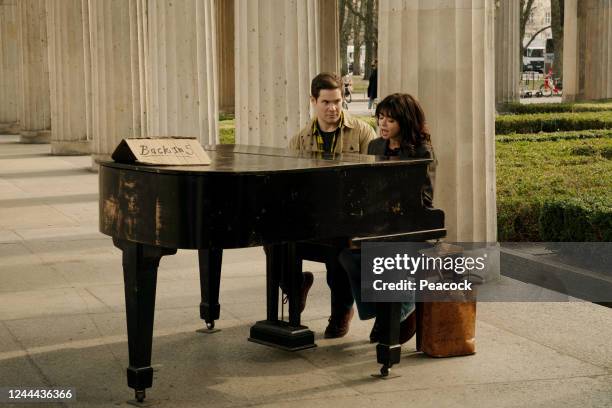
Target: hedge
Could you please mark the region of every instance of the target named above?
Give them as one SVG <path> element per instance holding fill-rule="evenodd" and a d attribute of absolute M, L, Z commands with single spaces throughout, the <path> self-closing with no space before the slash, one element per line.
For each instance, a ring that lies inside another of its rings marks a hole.
<path fill-rule="evenodd" d="M 547 113 L 523 115 L 501 115 L 496 118 L 495 129 L 497 135 L 516 133 L 535 133 L 542 132 L 575 131 L 589 129 L 612 129 L 612 111 L 604 111 L 600 112 L 566 113 Z"/>
<path fill-rule="evenodd" d="M 521 141 L 514 143 L 497 143 L 497 188 L 498 236 L 500 241 L 599 241 L 612 239 L 612 163 L 608 154 L 612 147 L 612 138 L 583 140 L 561 140 L 536 143 Z"/>
<path fill-rule="evenodd" d="M 234 119 L 222 118 L 219 122 L 219 135 L 221 144 L 235 144 L 235 123 Z"/>
<path fill-rule="evenodd" d="M 587 199 L 575 197 L 567 198 L 548 199 L 543 204 L 540 212 L 539 223 L 542 240 L 555 242 L 602 241 L 612 241 L 612 201 L 605 198 L 591 198 Z"/>
<path fill-rule="evenodd" d="M 580 112 L 591 112 L 612 110 L 612 100 L 607 100 L 599 102 L 565 103 L 539 103 L 523 104 L 518 102 L 503 104 L 499 109 L 500 113 L 526 114 L 547 113 Z"/>
<path fill-rule="evenodd" d="M 567 131 L 561 132 L 543 133 L 545 132 L 537 133 L 513 133 L 506 135 L 496 135 L 496 141 L 504 143 L 523 141 L 539 142 L 548 141 L 566 140 L 587 139 L 608 138 L 612 137 L 612 129 L 597 129 L 595 130 Z"/>
<path fill-rule="evenodd" d="M 509 200 L 502 198 L 498 201 L 498 240 L 509 242 L 527 241 L 536 242 L 540 241 L 559 242 L 608 242 L 612 241 L 612 197 L 595 197 L 589 200 L 577 197 L 549 197 L 545 198 L 535 197 L 523 200 L 515 198 Z"/>
<path fill-rule="evenodd" d="M 588 245 L 592 242 L 612 242 L 612 200 L 573 197 L 565 199 L 550 199 L 544 202 L 541 208 L 539 223 L 542 241 L 549 242 L 550 249 L 556 250 L 563 255 L 568 256 L 588 267 L 592 267 L 610 273 L 609 268 L 612 263 L 612 253 L 606 250 L 609 246 Z M 570 246 L 559 242 L 572 242 Z"/>

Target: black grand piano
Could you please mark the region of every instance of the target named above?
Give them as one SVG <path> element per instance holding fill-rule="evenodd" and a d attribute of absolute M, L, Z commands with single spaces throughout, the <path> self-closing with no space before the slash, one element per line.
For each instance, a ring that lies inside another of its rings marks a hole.
<path fill-rule="evenodd" d="M 422 207 L 420 187 L 426 176 L 428 159 L 396 160 L 380 157 L 353 154 L 333 155 L 240 145 L 221 145 L 205 148 L 212 161 L 210 166 L 149 166 L 105 161 L 100 163 L 99 181 L 100 231 L 113 238 L 114 244 L 122 250 L 129 352 L 128 386 L 134 389 L 137 401 L 144 401 L 146 388 L 152 387 L 151 356 L 157 269 L 162 256 L 175 254 L 178 248 L 198 250 L 201 288 L 200 316 L 211 331 L 220 315 L 219 292 L 223 249 L 262 246 L 266 249 L 266 287 L 267 317 L 252 327 L 249 340 L 294 351 L 315 346 L 313 332 L 300 323 L 299 296 L 303 259 L 317 260 L 324 251 L 311 251 L 313 240 L 325 248 L 327 242 L 348 242 L 348 238 L 383 240 L 422 241 L 445 236 L 443 211 Z M 400 360 L 399 331 L 399 303 L 384 303 L 377 306 L 383 314 L 381 339 L 377 347 L 377 357 L 383 375 Z M 289 321 L 278 319 L 279 286 L 289 293 Z"/>

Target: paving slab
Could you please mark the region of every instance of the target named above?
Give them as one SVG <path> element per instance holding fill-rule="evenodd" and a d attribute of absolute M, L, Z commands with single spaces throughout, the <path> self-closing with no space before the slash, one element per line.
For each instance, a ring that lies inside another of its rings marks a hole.
<path fill-rule="evenodd" d="M 612 338 L 612 313 L 610 309 L 596 304 L 577 302 L 497 303 L 481 303 L 478 307 L 479 320 L 484 321 L 499 328 L 541 344 L 595 365 L 606 368 L 612 374 L 612 350 L 609 343 Z"/>
<path fill-rule="evenodd" d="M 79 225 L 70 227 L 57 227 L 35 228 L 19 228 L 14 230 L 14 234 L 21 240 L 31 241 L 40 240 L 44 242 L 52 242 L 56 241 L 63 242 L 68 241 L 98 239 L 105 237 L 99 233 L 97 224 L 91 223 L 80 223 Z"/>
<path fill-rule="evenodd" d="M 69 315 L 99 311 L 109 311 L 107 306 L 90 293 L 82 289 L 66 287 L 62 288 L 5 293 L 0 294 L 0 321 L 46 316 Z"/>
<path fill-rule="evenodd" d="M 0 244 L 7 243 L 15 243 L 21 241 L 22 238 L 15 231 L 6 229 L 0 229 Z"/>
<path fill-rule="evenodd" d="M 0 202 L 0 228 L 9 229 L 14 229 L 27 227 L 32 228 L 40 228 L 41 226 L 52 227 L 56 227 L 77 226 L 79 224 L 73 218 L 65 215 L 61 212 L 47 205 L 33 205 L 28 207 L 26 212 L 23 206 L 11 207 L 2 207 Z"/>
<path fill-rule="evenodd" d="M 612 383 L 612 376 L 601 376 L 597 377 L 583 377 L 555 380 L 487 384 L 464 386 L 447 386 L 443 384 L 429 388 L 394 392 L 383 392 L 366 395 L 334 398 L 333 407 L 344 408 L 364 408 L 394 406 L 428 408 L 469 408 L 478 407 L 519 408 L 542 408 L 555 407 L 572 408 L 576 407 L 607 408 L 611 405 Z M 318 398 L 314 399 L 302 399 L 299 407 L 312 408 L 319 408 L 326 405 L 328 401 Z M 262 408 L 266 407 L 287 408 L 295 406 L 290 402 L 271 402 L 254 406 Z"/>
<path fill-rule="evenodd" d="M 65 288 L 70 286 L 69 281 L 65 278 L 63 273 L 55 269 L 50 265 L 34 262 L 30 266 L 25 262 L 21 264 L 0 264 L 0 304 L 3 304 L 3 294 L 8 294 L 18 292 L 27 292 L 33 289 L 40 291 L 40 290 Z"/>

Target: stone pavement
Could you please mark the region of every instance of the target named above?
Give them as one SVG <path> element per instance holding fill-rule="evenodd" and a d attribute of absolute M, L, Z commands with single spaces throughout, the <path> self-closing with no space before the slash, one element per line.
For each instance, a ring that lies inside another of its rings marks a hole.
<path fill-rule="evenodd" d="M 306 263 L 305 269 L 315 272 L 315 281 L 303 318 L 316 333 L 318 347 L 293 354 L 246 341 L 251 323 L 265 316 L 265 266 L 262 248 L 225 251 L 221 291 L 222 312 L 217 334 L 199 334 L 194 331 L 203 326 L 198 316 L 199 290 L 196 252 L 183 251 L 162 259 L 159 271 L 153 353 L 153 363 L 156 370 L 153 388 L 147 391 L 147 400 L 159 407 L 237 407 L 241 406 L 308 407 L 370 407 L 374 406 L 411 407 L 612 407 L 612 310 L 588 303 L 482 303 L 478 306 L 477 355 L 438 360 L 414 352 L 414 339 L 403 347 L 402 362 L 391 371 L 400 376 L 383 381 L 370 376 L 380 369 L 375 360 L 375 347 L 367 342 L 371 323 L 355 319 L 347 337 L 330 341 L 322 338 L 329 311 L 329 296 L 322 264 Z M 56 406 L 102 407 L 123 406 L 134 396 L 126 384 L 127 348 L 120 252 L 112 246 L 111 239 L 98 233 L 97 175 L 89 171 L 90 158 L 49 156 L 49 145 L 25 145 L 16 143 L 17 136 L 0 136 L 0 387 L 31 386 L 43 387 L 60 386 L 76 388 L 77 401 Z M 29 404 L 38 407 L 54 405 Z"/>

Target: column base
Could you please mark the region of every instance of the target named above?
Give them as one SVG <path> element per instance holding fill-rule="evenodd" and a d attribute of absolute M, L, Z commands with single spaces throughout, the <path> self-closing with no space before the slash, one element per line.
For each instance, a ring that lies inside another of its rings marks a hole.
<path fill-rule="evenodd" d="M 0 123 L 0 134 L 8 134 L 15 135 L 20 133 L 20 129 L 19 122 L 14 122 L 10 123 Z"/>
<path fill-rule="evenodd" d="M 20 143 L 31 144 L 46 144 L 51 142 L 51 134 L 50 130 L 39 130 L 35 131 L 20 131 Z"/>
<path fill-rule="evenodd" d="M 51 141 L 51 155 L 86 155 L 90 154 L 92 145 L 91 141 Z"/>

